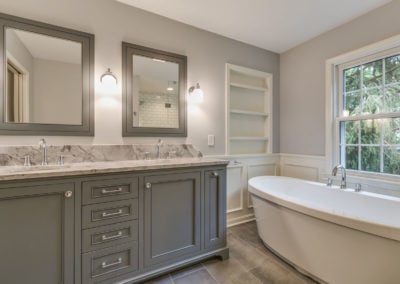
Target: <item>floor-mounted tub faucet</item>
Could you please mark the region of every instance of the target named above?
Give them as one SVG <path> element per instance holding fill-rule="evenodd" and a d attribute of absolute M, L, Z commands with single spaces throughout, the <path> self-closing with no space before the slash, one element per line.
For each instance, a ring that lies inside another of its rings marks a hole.
<path fill-rule="evenodd" d="M 341 182 L 340 187 L 341 189 L 345 189 L 346 187 L 346 170 L 344 166 L 340 165 L 336 165 L 333 169 L 332 172 L 332 176 L 336 176 L 337 174 L 338 169 L 342 170 L 341 171 Z"/>
<path fill-rule="evenodd" d="M 40 138 L 39 144 L 40 150 L 43 150 L 42 163 L 40 164 L 44 165 L 48 165 L 47 147 L 46 141 L 43 137 L 41 140 Z"/>
<path fill-rule="evenodd" d="M 161 139 L 159 139 L 157 145 L 157 153 L 156 157 L 157 159 L 161 159 L 161 147 L 163 144 L 163 140 Z"/>

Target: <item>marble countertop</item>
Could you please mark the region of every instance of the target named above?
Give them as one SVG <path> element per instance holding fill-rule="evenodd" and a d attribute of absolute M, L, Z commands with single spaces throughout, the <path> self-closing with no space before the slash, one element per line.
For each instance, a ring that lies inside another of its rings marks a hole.
<path fill-rule="evenodd" d="M 33 166 L 28 167 L 24 166 L 4 166 L 0 167 L 0 181 L 7 181 L 29 179 L 35 178 L 58 177 L 64 177 L 95 174 L 127 172 L 148 170 L 171 169 L 204 166 L 209 166 L 226 165 L 230 162 L 223 160 L 204 158 L 179 158 L 175 159 L 145 160 L 105 161 L 107 162 L 92 162 L 72 163 L 61 165 Z"/>

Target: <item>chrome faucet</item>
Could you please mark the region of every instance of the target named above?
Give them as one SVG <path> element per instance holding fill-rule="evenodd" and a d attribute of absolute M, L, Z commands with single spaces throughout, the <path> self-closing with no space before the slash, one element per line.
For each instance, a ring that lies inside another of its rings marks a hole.
<path fill-rule="evenodd" d="M 340 165 L 336 165 L 333 169 L 332 172 L 332 176 L 336 176 L 338 169 L 342 170 L 341 171 L 341 182 L 340 187 L 341 189 L 345 189 L 346 187 L 346 170 L 344 166 Z"/>
<path fill-rule="evenodd" d="M 161 159 L 161 147 L 163 144 L 163 140 L 161 139 L 159 139 L 157 145 L 157 154 L 156 158 L 159 159 Z"/>
<path fill-rule="evenodd" d="M 46 141 L 43 137 L 41 140 L 40 138 L 39 144 L 40 150 L 43 150 L 43 154 L 42 163 L 40 164 L 44 165 L 48 165 L 47 147 Z"/>

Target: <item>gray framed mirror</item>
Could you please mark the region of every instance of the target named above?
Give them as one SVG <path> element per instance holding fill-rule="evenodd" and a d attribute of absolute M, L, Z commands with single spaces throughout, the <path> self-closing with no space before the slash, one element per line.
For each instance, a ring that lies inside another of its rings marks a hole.
<path fill-rule="evenodd" d="M 186 79 L 187 57 L 185 56 L 123 42 L 122 44 L 123 84 L 123 136 L 187 136 L 186 100 L 185 96 L 186 90 Z"/>
<path fill-rule="evenodd" d="M 73 136 L 94 136 L 94 35 L 0 13 L 0 135 L 50 135 Z"/>

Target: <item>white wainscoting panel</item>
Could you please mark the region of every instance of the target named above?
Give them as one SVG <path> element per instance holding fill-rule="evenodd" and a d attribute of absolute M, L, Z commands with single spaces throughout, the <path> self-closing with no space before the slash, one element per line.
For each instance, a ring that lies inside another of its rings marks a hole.
<path fill-rule="evenodd" d="M 244 183 L 243 185 L 244 179 L 244 164 L 230 164 L 227 169 L 227 213 L 230 213 L 240 211 L 243 209 L 243 199 Z"/>
<path fill-rule="evenodd" d="M 310 167 L 302 165 L 288 164 L 284 164 L 281 168 L 281 175 L 283 176 L 287 176 L 295 178 L 305 179 L 313 181 L 318 181 L 319 177 L 319 169 L 315 167 Z"/>
<path fill-rule="evenodd" d="M 248 175 L 247 180 L 248 180 L 253 177 L 259 176 L 268 175 L 276 176 L 278 171 L 278 165 L 275 160 L 275 162 L 264 163 L 256 164 L 252 164 L 248 165 Z M 247 208 L 251 208 L 253 207 L 251 198 L 251 194 L 247 191 Z"/>
<path fill-rule="evenodd" d="M 325 165 L 326 165 L 324 156 L 297 155 L 291 154 L 284 154 L 280 153 L 280 175 L 285 176 L 309 180 L 314 181 L 322 181 L 324 178 L 325 169 Z"/>
<path fill-rule="evenodd" d="M 226 155 L 222 156 L 209 156 L 209 157 L 227 160 L 231 161 L 227 170 L 227 222 L 228 226 L 232 226 L 238 224 L 254 220 L 254 214 L 251 202 L 250 194 L 248 192 L 247 183 L 249 178 L 256 176 L 267 175 L 276 175 L 279 171 L 279 154 L 269 154 L 265 155 L 234 155 L 230 156 Z"/>

